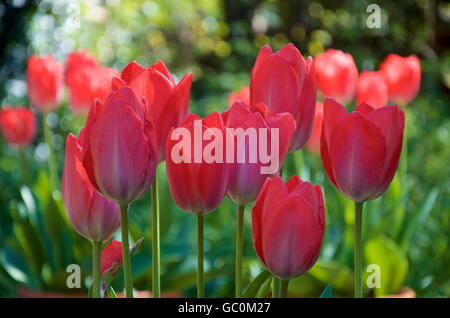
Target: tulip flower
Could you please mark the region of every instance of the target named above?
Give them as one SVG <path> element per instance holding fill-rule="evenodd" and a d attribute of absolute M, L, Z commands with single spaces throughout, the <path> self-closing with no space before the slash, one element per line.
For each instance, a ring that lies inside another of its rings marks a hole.
<path fill-rule="evenodd" d="M 245 86 L 235 92 L 230 93 L 228 97 L 228 107 L 231 108 L 236 101 L 238 101 L 248 105 L 250 104 L 250 90 L 249 86 Z"/>
<path fill-rule="evenodd" d="M 258 257 L 265 267 L 277 277 L 281 279 L 281 295 L 286 298 L 287 290 L 287 284 L 290 279 L 306 273 L 315 263 L 319 257 L 325 230 L 325 212 L 322 191 L 318 185 L 314 186 L 310 183 L 302 181 L 298 176 L 292 176 L 286 184 L 278 174 L 271 178 L 267 178 L 259 194 L 252 211 L 252 227 L 254 246 Z"/>
<path fill-rule="evenodd" d="M 356 104 L 359 105 L 363 103 L 366 103 L 376 108 L 382 107 L 387 105 L 388 101 L 388 91 L 387 86 L 384 80 L 382 73 L 376 72 L 365 71 L 360 74 L 358 81 L 358 84 L 356 100 Z"/>
<path fill-rule="evenodd" d="M 203 276 L 203 218 L 205 214 L 214 210 L 218 207 L 226 193 L 232 165 L 223 162 L 223 156 L 219 159 L 220 154 L 225 154 L 225 149 L 227 132 L 221 115 L 216 112 L 203 119 L 196 115 L 188 114 L 179 127 L 170 131 L 166 147 L 166 164 L 167 174 L 170 191 L 175 202 L 180 208 L 197 216 L 197 255 L 198 267 L 197 271 L 198 297 L 204 297 Z"/>
<path fill-rule="evenodd" d="M 122 265 L 123 260 L 122 253 L 122 243 L 115 240 L 111 240 L 103 249 L 101 253 L 101 274 L 102 280 L 111 281 L 112 279 L 117 273 L 120 269 Z"/>
<path fill-rule="evenodd" d="M 75 230 L 83 236 L 92 241 L 93 247 L 93 287 L 94 297 L 100 297 L 100 254 L 101 242 L 107 241 L 117 230 L 120 225 L 120 218 L 119 209 L 117 205 L 97 193 L 89 181 L 85 170 L 82 164 L 82 149 L 77 139 L 70 133 L 66 142 L 66 155 L 65 164 L 62 181 L 62 196 L 65 209 L 69 220 Z"/>
<path fill-rule="evenodd" d="M 12 107 L 9 105 L 5 105 L 0 111 L 0 127 L 3 135 L 7 143 L 20 147 L 26 146 L 32 142 L 36 133 L 36 116 L 33 111 L 25 106 L 16 107 Z"/>
<path fill-rule="evenodd" d="M 85 65 L 81 64 L 77 67 L 71 67 L 67 73 L 67 82 L 69 90 L 69 103 L 74 113 L 79 114 L 87 114 L 95 98 L 105 101 L 111 91 L 111 82 L 113 78 L 119 76 L 119 73 L 116 69 L 96 66 L 91 66 L 91 64 L 87 64 Z M 71 61 L 73 65 L 75 62 Z"/>
<path fill-rule="evenodd" d="M 352 56 L 339 50 L 329 49 L 322 53 L 318 54 L 315 59 L 315 68 L 318 86 L 324 98 L 325 97 L 331 97 L 343 104 L 349 103 L 353 98 L 356 90 L 358 78 L 358 71 Z"/>
<path fill-rule="evenodd" d="M 279 172 L 286 157 L 296 125 L 294 118 L 290 113 L 283 113 L 273 114 L 267 106 L 261 103 L 248 107 L 244 104 L 240 102 L 235 102 L 231 108 L 222 114 L 227 127 L 235 130 L 240 129 L 247 131 L 252 128 L 259 132 L 262 129 L 266 129 L 267 133 L 264 137 L 260 134 L 256 134 L 255 144 L 251 144 L 251 138 L 245 139 L 245 143 L 239 144 L 239 138 L 236 133 L 234 144 L 235 148 L 234 155 L 234 162 L 227 193 L 228 197 L 238 206 L 238 213 L 236 235 L 236 297 L 241 297 L 241 267 L 244 211 L 247 204 L 255 200 L 264 182 L 268 176 Z M 261 154 L 261 142 L 267 145 L 267 153 L 271 152 L 271 155 L 269 163 L 262 161 Z M 270 174 L 265 174 L 261 171 L 263 166 L 269 166 L 273 168 Z M 258 154 L 256 159 L 253 164 L 250 159 L 252 154 Z M 244 162 L 240 163 L 238 159 L 246 156 Z M 276 136 L 273 130 L 277 129 Z"/>
<path fill-rule="evenodd" d="M 411 55 L 408 57 L 402 57 L 396 54 L 391 54 L 380 64 L 380 70 L 383 75 L 388 88 L 389 98 L 391 101 L 401 106 L 405 106 L 413 100 L 417 94 L 420 86 L 421 74 L 419 59 L 415 55 Z"/>
<path fill-rule="evenodd" d="M 263 103 L 268 106 L 273 113 L 289 112 L 293 116 L 296 122 L 296 129 L 292 138 L 289 152 L 293 152 L 301 148 L 307 141 L 311 132 L 314 116 L 314 111 L 316 100 L 316 81 L 314 67 L 314 61 L 311 56 L 305 61 L 303 57 L 294 45 L 289 43 L 278 52 L 274 54 L 269 46 L 264 46 L 260 51 L 252 70 L 250 86 L 250 96 L 251 104 Z"/>
<path fill-rule="evenodd" d="M 320 139 L 322 130 L 323 114 L 323 102 L 317 102 L 316 105 L 314 122 L 312 130 L 311 135 L 306 144 L 305 143 L 305 148 L 309 151 L 314 154 L 320 154 Z"/>
<path fill-rule="evenodd" d="M 349 115 L 344 107 L 331 99 L 327 99 L 324 104 L 324 115 L 321 139 L 321 155 L 324 168 L 329 180 L 339 192 L 355 202 L 355 297 L 362 297 L 362 284 L 361 280 L 362 266 L 362 247 L 361 243 L 362 207 L 363 202 L 377 198 L 385 192 L 392 180 L 397 168 L 402 148 L 404 126 L 405 122 L 404 112 L 396 106 L 387 106 L 376 109 L 364 103 L 359 106 Z"/>
<path fill-rule="evenodd" d="M 28 62 L 27 81 L 29 98 L 34 108 L 42 112 L 48 112 L 54 110 L 59 104 L 61 99 L 64 81 L 64 65 L 55 61 L 52 55 L 40 57 L 34 55 L 29 58 Z"/>
<path fill-rule="evenodd" d="M 103 105 L 98 99 L 91 109 L 87 119 L 86 125 L 80 133 L 80 144 L 83 150 L 83 165 L 93 187 L 101 194 L 119 205 L 121 212 L 121 223 L 124 260 L 124 271 L 127 296 L 132 296 L 131 273 L 129 254 L 127 215 L 129 204 L 145 194 L 153 181 L 157 162 L 156 134 L 146 99 L 140 100 L 132 88 L 125 86 L 110 94 L 110 95 Z"/>
<path fill-rule="evenodd" d="M 79 50 L 73 52 L 68 55 L 66 65 L 66 72 L 69 73 L 76 70 L 77 68 L 82 67 L 88 66 L 96 68 L 100 67 L 100 62 L 86 50 Z"/>
<path fill-rule="evenodd" d="M 14 108 L 9 105 L 5 105 L 0 111 L 0 128 L 4 138 L 9 145 L 17 146 L 20 158 L 23 180 L 25 184 L 29 184 L 30 181 L 27 163 L 25 155 L 25 147 L 33 141 L 36 133 L 36 115 L 32 110 L 24 106 L 14 107 Z"/>
<path fill-rule="evenodd" d="M 27 81 L 28 93 L 32 106 L 37 110 L 43 113 L 43 129 L 45 141 L 48 149 L 48 163 L 51 186 L 53 190 L 57 188 L 58 179 L 57 164 L 53 147 L 53 138 L 51 130 L 47 122 L 47 117 L 49 112 L 57 108 L 61 99 L 64 81 L 64 65 L 54 60 L 53 56 L 49 55 L 41 57 L 33 55 L 28 60 Z"/>

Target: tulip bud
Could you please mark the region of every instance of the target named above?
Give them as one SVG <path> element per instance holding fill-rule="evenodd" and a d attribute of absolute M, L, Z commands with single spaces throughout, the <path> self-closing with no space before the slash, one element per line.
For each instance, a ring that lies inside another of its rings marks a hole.
<path fill-rule="evenodd" d="M 309 270 L 316 262 L 320 253 L 325 230 L 325 212 L 322 191 L 318 185 L 314 186 L 308 182 L 304 182 L 297 176 L 292 177 L 285 184 L 278 174 L 271 178 L 267 178 L 259 194 L 252 211 L 252 227 L 254 246 L 259 259 L 268 270 L 281 279 L 289 279 L 303 274 Z"/>
<path fill-rule="evenodd" d="M 163 62 L 159 61 L 146 69 L 132 60 L 123 70 L 120 78 L 114 78 L 111 89 L 116 90 L 125 85 L 132 87 L 140 98 L 144 97 L 147 99 L 156 130 L 158 155 L 158 163 L 165 160 L 165 149 L 167 137 L 171 128 L 178 126 L 187 114 L 192 77 L 192 73 L 185 75 L 177 85 L 171 74 Z"/>
<path fill-rule="evenodd" d="M 356 90 L 358 77 L 358 71 L 352 56 L 339 50 L 329 49 L 322 53 L 318 54 L 315 59 L 315 66 L 317 81 L 318 85 L 323 97 L 331 97 L 337 100 L 341 103 L 346 104 L 350 102 L 353 98 Z"/>
<path fill-rule="evenodd" d="M 316 105 L 314 122 L 312 130 L 311 135 L 306 144 L 305 143 L 305 148 L 309 151 L 314 154 L 320 154 L 320 139 L 322 130 L 323 114 L 323 102 L 317 102 Z"/>
<path fill-rule="evenodd" d="M 356 101 L 357 105 L 364 103 L 366 103 L 376 108 L 382 107 L 387 105 L 388 101 L 388 90 L 382 74 L 379 72 L 373 72 L 365 71 L 360 74 L 358 81 L 358 85 Z"/>
<path fill-rule="evenodd" d="M 167 175 L 171 193 L 176 204 L 183 210 L 199 215 L 203 215 L 216 209 L 221 202 L 227 191 L 231 169 L 231 165 L 225 163 L 224 158 L 227 133 L 221 115 L 215 112 L 203 119 L 190 113 L 176 130 L 172 128 L 167 139 L 166 152 L 166 163 Z"/>
<path fill-rule="evenodd" d="M 252 140 L 251 133 L 247 139 L 244 134 L 240 135 L 234 133 L 234 161 L 227 195 L 237 206 L 243 206 L 255 200 L 263 184 L 267 177 L 279 172 L 286 157 L 296 125 L 293 116 L 289 113 L 284 113 L 272 114 L 268 107 L 261 103 L 255 105 L 249 108 L 240 102 L 236 102 L 233 107 L 222 114 L 227 127 L 233 129 L 236 133 L 239 128 L 244 133 L 250 129 L 254 131 L 255 138 Z M 266 167 L 266 170 L 271 170 L 271 173 L 263 173 L 262 167 Z M 238 142 L 240 138 L 245 138 L 245 143 Z M 266 150 L 261 149 L 261 145 L 266 145 Z M 270 157 L 268 161 L 262 158 L 267 156 Z M 239 162 L 240 157 L 246 159 Z M 255 160 L 250 159 L 254 154 Z M 279 130 L 275 133 L 273 129 Z"/>
<path fill-rule="evenodd" d="M 122 206 L 127 205 L 145 194 L 154 180 L 157 161 L 156 136 L 154 127 L 145 98 L 141 103 L 132 88 L 125 86 L 110 94 L 104 105 L 98 99 L 91 109 L 85 127 L 80 134 L 80 144 L 83 150 L 83 164 L 90 181 L 94 187 L 99 193 Z"/>
<path fill-rule="evenodd" d="M 52 55 L 40 57 L 33 55 L 28 60 L 27 82 L 29 98 L 33 107 L 39 111 L 46 112 L 54 110 L 59 105 L 61 98 L 63 88 L 64 76 L 64 65 L 55 61 Z"/>
<path fill-rule="evenodd" d="M 77 139 L 70 133 L 66 142 L 66 155 L 65 164 L 62 181 L 62 196 L 65 209 L 70 222 L 75 230 L 90 240 L 100 242 L 108 240 L 117 230 L 120 225 L 120 218 L 118 206 L 114 203 L 106 199 L 97 193 L 89 181 L 81 161 L 82 151 Z"/>
<path fill-rule="evenodd" d="M 250 105 L 250 90 L 249 86 L 244 86 L 239 90 L 235 92 L 230 93 L 228 97 L 228 107 L 231 108 L 235 102 L 239 101 L 247 105 Z"/>
<path fill-rule="evenodd" d="M 5 105 L 0 112 L 0 127 L 3 135 L 6 141 L 10 144 L 18 146 L 23 146 L 27 145 L 32 142 L 35 136 L 36 132 L 36 116 L 34 112 L 30 109 L 24 106 L 16 107 L 14 108 L 9 105 Z"/>
<path fill-rule="evenodd" d="M 402 147 L 404 124 L 405 120 L 403 111 L 396 106 L 386 106 L 376 109 L 366 104 L 359 105 L 352 113 L 348 114 L 344 107 L 332 99 L 327 99 L 324 103 L 324 115 L 321 138 L 321 155 L 324 168 L 330 181 L 340 193 L 356 202 L 362 202 L 375 199 L 384 193 L 395 175 Z"/>
<path fill-rule="evenodd" d="M 113 78 L 119 76 L 119 72 L 113 68 L 100 67 L 95 60 L 85 53 L 73 53 L 68 57 L 67 68 L 67 83 L 69 90 L 69 103 L 74 113 L 81 114 L 87 114 L 96 97 L 104 102 L 111 91 L 111 83 Z"/>
<path fill-rule="evenodd" d="M 293 116 L 296 122 L 296 128 L 290 145 L 289 152 L 293 152 L 301 148 L 306 142 L 310 135 L 313 123 L 317 89 L 314 68 L 314 60 L 310 57 L 305 61 L 303 57 L 294 45 L 289 43 L 278 52 L 274 54 L 269 46 L 264 46 L 260 51 L 252 71 L 250 87 L 250 96 L 251 104 L 263 103 L 268 106 L 273 113 L 289 112 Z"/>
<path fill-rule="evenodd" d="M 411 55 L 408 57 L 402 57 L 395 54 L 391 54 L 380 64 L 380 69 L 385 79 L 387 86 L 390 100 L 398 105 L 405 106 L 414 99 L 418 92 L 420 85 L 421 77 L 420 62 L 416 55 Z"/>

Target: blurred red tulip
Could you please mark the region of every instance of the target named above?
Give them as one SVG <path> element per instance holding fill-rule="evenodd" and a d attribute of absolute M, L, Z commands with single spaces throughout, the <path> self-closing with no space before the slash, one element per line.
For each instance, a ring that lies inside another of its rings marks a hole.
<path fill-rule="evenodd" d="M 287 112 L 293 115 L 296 122 L 296 129 L 290 144 L 289 152 L 293 152 L 302 147 L 308 139 L 312 129 L 317 92 L 314 65 L 314 60 L 310 57 L 305 61 L 303 57 L 294 45 L 289 43 L 278 52 L 274 54 L 268 45 L 264 46 L 260 51 L 252 70 L 250 89 L 250 96 L 251 104 L 254 105 L 261 102 L 268 106 L 273 113 L 278 113 Z"/>
<path fill-rule="evenodd" d="M 380 69 L 385 79 L 388 89 L 390 100 L 398 105 L 405 106 L 414 99 L 418 92 L 420 85 L 421 77 L 420 62 L 417 56 L 411 55 L 408 57 L 402 57 L 396 54 L 391 54 L 380 64 Z"/>
<path fill-rule="evenodd" d="M 308 182 L 303 182 L 298 176 L 294 176 L 285 184 L 278 174 L 271 178 L 267 178 L 252 210 L 252 228 L 254 245 L 257 255 L 266 268 L 276 276 L 283 279 L 289 279 L 305 273 L 313 266 L 319 257 L 325 230 L 325 212 L 322 191 L 318 185 L 314 186 Z"/>
<path fill-rule="evenodd" d="M 236 101 L 239 101 L 247 105 L 250 105 L 250 90 L 249 86 L 244 86 L 239 90 L 235 92 L 230 93 L 228 97 L 228 107 L 231 108 Z"/>
<path fill-rule="evenodd" d="M 62 196 L 65 209 L 70 222 L 75 230 L 85 237 L 91 240 L 100 242 L 108 240 L 117 230 L 120 225 L 120 216 L 118 206 L 97 193 L 89 181 L 85 170 L 82 164 L 82 149 L 77 139 L 71 134 L 69 134 L 66 143 L 66 154 L 65 165 L 62 180 Z"/>
<path fill-rule="evenodd" d="M 96 67 L 94 68 L 100 67 L 100 64 L 98 60 L 87 51 L 85 50 L 80 50 L 72 52 L 68 55 L 66 65 L 66 72 L 68 73 L 74 71 L 80 67 L 81 66 L 87 66 Z"/>
<path fill-rule="evenodd" d="M 10 144 L 18 146 L 23 146 L 27 145 L 32 142 L 35 136 L 36 132 L 36 116 L 34 112 L 30 109 L 24 106 L 16 107 L 12 107 L 9 105 L 5 105 L 0 112 L 0 125 L 2 133 L 6 141 Z"/>
<path fill-rule="evenodd" d="M 193 213 L 197 215 L 202 215 L 214 210 L 218 207 L 226 193 L 228 186 L 229 178 L 231 170 L 231 165 L 223 162 L 212 161 L 208 162 L 202 155 L 211 142 L 215 140 L 218 142 L 218 149 L 223 149 L 221 154 L 225 154 L 225 144 L 226 132 L 224 123 L 220 114 L 216 112 L 203 119 L 196 115 L 189 113 L 177 129 L 177 132 L 182 132 L 187 135 L 180 135 L 172 128 L 167 139 L 166 152 L 166 165 L 168 181 L 173 199 L 178 206 L 185 211 Z M 209 135 L 212 141 L 206 141 L 203 139 L 197 140 L 196 129 L 202 136 Z M 202 157 L 200 160 L 195 160 L 200 150 Z M 179 148 L 182 143 L 190 146 Z M 176 136 L 182 141 L 172 139 Z"/>
<path fill-rule="evenodd" d="M 103 249 L 101 253 L 101 274 L 102 278 L 105 271 L 107 271 L 104 275 L 109 274 L 112 278 L 120 269 L 122 265 L 123 260 L 122 253 L 122 243 L 115 240 L 111 240 Z"/>
<path fill-rule="evenodd" d="M 234 203 L 239 206 L 243 206 L 255 200 L 264 182 L 268 176 L 278 173 L 286 157 L 296 125 L 293 116 L 289 113 L 284 113 L 272 114 L 269 108 L 263 104 L 259 103 L 249 108 L 243 103 L 237 102 L 231 108 L 222 114 L 226 126 L 234 129 L 241 128 L 245 131 L 249 128 L 254 128 L 258 131 L 261 128 L 267 128 L 267 153 L 272 154 L 270 163 L 262 163 L 260 155 L 260 143 L 266 141 L 261 139 L 262 135 L 256 134 L 257 143 L 257 147 L 252 148 L 249 144 L 251 138 L 245 138 L 244 150 L 239 148 L 238 136 L 234 137 L 235 141 L 234 143 L 235 149 L 234 153 L 235 157 L 228 190 L 227 194 Z M 273 165 L 277 164 L 272 174 L 263 174 L 260 167 Z M 272 129 L 277 127 L 279 139 L 272 141 Z M 238 156 L 243 150 L 245 155 L 245 159 L 243 163 L 239 163 Z M 256 159 L 253 163 L 249 160 L 252 152 L 256 154 Z M 276 150 L 278 152 L 276 162 L 273 155 Z"/>
<path fill-rule="evenodd" d="M 314 123 L 311 135 L 309 139 L 305 145 L 305 148 L 309 151 L 314 154 L 320 154 L 320 139 L 322 130 L 323 114 L 323 102 L 317 102 L 316 105 Z"/>
<path fill-rule="evenodd" d="M 187 114 L 192 77 L 192 73 L 185 75 L 177 85 L 171 74 L 163 62 L 159 61 L 146 69 L 132 60 L 123 70 L 120 78 L 115 78 L 112 85 L 113 91 L 123 86 L 127 85 L 133 88 L 139 97 L 145 96 L 149 104 L 149 107 L 156 129 L 158 152 L 158 162 L 165 161 L 165 147 L 168 134 L 170 129 L 178 126 Z"/>
<path fill-rule="evenodd" d="M 360 75 L 358 81 L 357 95 L 356 100 L 356 104 L 359 105 L 363 103 L 366 103 L 376 108 L 382 107 L 388 105 L 388 89 L 383 76 L 381 72 L 364 71 Z"/>
<path fill-rule="evenodd" d="M 315 59 L 315 67 L 318 86 L 324 98 L 327 97 L 331 97 L 337 100 L 341 103 L 346 104 L 350 102 L 353 98 L 356 90 L 358 77 L 358 71 L 352 56 L 339 50 L 329 49 L 322 53 L 318 54 Z"/>
<path fill-rule="evenodd" d="M 69 91 L 69 103 L 73 112 L 77 114 L 87 114 L 95 99 L 97 98 L 104 102 L 111 91 L 111 83 L 113 78 L 121 75 L 116 69 L 103 67 L 93 64 L 93 60 L 89 59 L 85 57 L 81 58 L 78 53 L 77 55 L 71 55 L 68 60 L 67 65 L 67 83 Z"/>
<path fill-rule="evenodd" d="M 58 107 L 61 99 L 64 81 L 64 65 L 54 60 L 53 56 L 49 55 L 41 57 L 33 55 L 28 60 L 27 82 L 29 98 L 33 107 L 39 111 L 46 112 L 51 111 Z"/>
<path fill-rule="evenodd" d="M 139 198 L 148 190 L 154 178 L 157 161 L 156 137 L 153 123 L 145 99 L 141 102 L 131 87 L 125 86 L 110 94 L 104 105 L 98 99 L 92 107 L 85 126 L 79 135 L 80 144 L 83 149 L 83 163 L 90 181 L 99 193 L 122 206 L 126 205 Z"/>
<path fill-rule="evenodd" d="M 387 106 L 376 109 L 364 103 L 359 106 L 349 115 L 344 107 L 331 99 L 327 99 L 324 103 L 324 115 L 321 138 L 321 156 L 325 170 L 330 181 L 340 193 L 356 202 L 362 202 L 375 199 L 385 192 L 393 178 L 397 168 L 402 147 L 404 124 L 404 112 L 396 106 Z"/>

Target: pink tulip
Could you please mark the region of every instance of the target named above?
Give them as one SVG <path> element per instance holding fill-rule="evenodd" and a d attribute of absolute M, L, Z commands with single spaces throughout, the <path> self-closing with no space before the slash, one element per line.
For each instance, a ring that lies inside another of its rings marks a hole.
<path fill-rule="evenodd" d="M 100 242 L 108 240 L 117 230 L 120 225 L 120 218 L 118 206 L 97 193 L 91 184 L 82 163 L 82 149 L 77 139 L 70 133 L 66 142 L 66 155 L 65 164 L 62 181 L 62 196 L 65 209 L 70 222 L 76 231 L 85 237 L 93 241 Z"/>
<path fill-rule="evenodd" d="M 294 45 L 290 43 L 282 48 L 279 52 L 273 53 L 270 47 L 266 45 L 260 50 L 252 71 L 250 87 L 250 96 L 251 104 L 263 103 L 268 106 L 273 113 L 289 112 L 293 116 L 296 122 L 296 129 L 292 138 L 289 152 L 293 152 L 302 147 L 308 139 L 312 128 L 313 123 L 317 89 L 314 67 L 314 60 L 310 57 L 305 61 L 303 57 Z"/>
<path fill-rule="evenodd" d="M 260 260 L 268 270 L 281 279 L 289 279 L 304 274 L 313 266 L 319 257 L 325 230 L 325 212 L 322 191 L 318 185 L 314 186 L 308 182 L 304 182 L 297 176 L 292 176 L 286 184 L 278 175 L 274 175 L 272 179 L 268 178 L 262 187 L 252 211 L 252 224 L 254 247 Z"/>
<path fill-rule="evenodd" d="M 134 92 L 132 88 L 126 86 L 110 94 L 104 105 L 98 99 L 91 109 L 85 127 L 80 134 L 80 144 L 83 150 L 83 163 L 90 181 L 99 193 L 122 206 L 126 205 L 139 198 L 147 192 L 154 178 L 157 160 L 156 137 L 154 127 L 145 98 L 141 101 Z"/>

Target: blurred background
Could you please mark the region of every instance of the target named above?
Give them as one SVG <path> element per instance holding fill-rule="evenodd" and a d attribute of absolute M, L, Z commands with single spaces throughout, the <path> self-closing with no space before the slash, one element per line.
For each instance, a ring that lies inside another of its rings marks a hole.
<path fill-rule="evenodd" d="M 202 116 L 226 109 L 228 94 L 249 84 L 250 72 L 259 49 L 268 43 L 275 51 L 291 41 L 304 56 L 314 56 L 328 48 L 340 49 L 353 55 L 359 71 L 378 69 L 380 63 L 390 52 L 405 56 L 415 54 L 420 58 L 422 73 L 420 93 L 407 109 L 408 147 L 408 174 L 405 182 L 395 179 L 384 196 L 367 204 L 364 213 L 365 263 L 381 265 L 381 289 L 366 290 L 366 296 L 394 295 L 407 291 L 419 297 L 450 297 L 450 255 L 448 251 L 450 227 L 450 5 L 448 1 L 428 0 L 376 1 L 381 9 L 381 29 L 367 28 L 367 6 L 374 1 L 182 0 L 61 0 L 55 1 L 1 0 L 0 8 L 0 103 L 14 105 L 27 104 L 26 63 L 31 54 L 51 54 L 62 62 L 70 52 L 85 47 L 105 65 L 121 70 L 132 59 L 147 67 L 161 58 L 178 80 L 189 71 L 194 74 L 189 110 Z M 25 150 L 32 182 L 26 185 L 22 180 L 18 150 L 0 140 L 0 297 L 39 295 L 86 295 L 91 282 L 91 244 L 70 228 L 58 190 L 52 193 L 47 172 L 47 149 L 40 128 L 34 143 Z M 353 205 L 334 189 L 326 178 L 319 155 L 303 151 L 295 156 L 289 155 L 286 163 L 289 176 L 297 172 L 302 178 L 322 186 L 325 192 L 327 223 L 325 239 L 320 259 L 309 273 L 291 282 L 289 291 L 292 296 L 317 297 L 330 282 L 335 296 L 353 296 Z M 196 263 L 195 218 L 177 207 L 171 199 L 164 168 L 160 168 L 162 279 L 163 295 L 195 296 Z M 206 216 L 205 242 L 206 296 L 228 297 L 234 294 L 235 219 L 237 210 L 226 197 L 218 210 Z M 130 230 L 132 241 L 144 237 L 144 241 L 132 259 L 135 289 L 151 290 L 150 193 L 130 206 Z M 85 120 L 72 114 L 64 97 L 64 104 L 47 119 L 54 132 L 54 143 L 60 176 L 64 165 L 64 143 L 69 131 L 77 135 Z M 263 269 L 253 249 L 251 229 L 251 206 L 246 208 L 244 240 L 244 287 Z M 82 289 L 68 289 L 66 267 L 72 263 L 81 265 Z M 123 287 L 122 275 L 118 275 L 114 285 L 117 291 Z"/>

